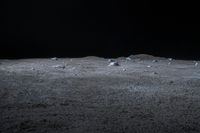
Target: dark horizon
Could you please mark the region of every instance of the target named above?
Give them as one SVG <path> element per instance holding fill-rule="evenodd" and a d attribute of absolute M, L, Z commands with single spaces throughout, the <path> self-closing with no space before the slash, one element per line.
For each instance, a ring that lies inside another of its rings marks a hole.
<path fill-rule="evenodd" d="M 135 49 L 131 49 L 126 47 L 118 47 L 119 49 L 110 47 L 106 49 L 101 47 L 97 48 L 87 48 L 80 47 L 78 51 L 76 53 L 77 48 L 73 47 L 68 48 L 61 46 L 56 47 L 44 46 L 43 47 L 39 46 L 36 47 L 35 44 L 32 48 L 30 45 L 27 48 L 26 46 L 20 47 L 15 47 L 11 50 L 7 47 L 2 47 L 5 48 L 0 50 L 8 49 L 2 52 L 1 53 L 1 59 L 10 59 L 31 58 L 49 58 L 53 57 L 64 58 L 70 57 L 74 58 L 76 57 L 95 56 L 107 58 L 113 58 L 125 56 L 126 57 L 131 55 L 142 54 L 147 54 L 155 56 L 170 58 L 178 59 L 193 60 L 199 60 L 200 58 L 198 51 L 198 48 L 194 49 L 188 49 L 192 47 L 190 47 L 187 49 L 178 49 L 175 47 L 168 45 L 169 48 L 164 47 L 164 51 L 161 47 L 155 46 L 154 49 L 145 49 L 142 47 L 136 47 Z M 145 48 L 149 48 L 146 45 Z M 9 52 L 6 51 L 10 50 L 9 51 Z"/>
<path fill-rule="evenodd" d="M 53 1 L 44 2 L 31 0 L 31 1 L 22 2 L 16 1 L 13 2 L 9 1 L 2 3 L 1 14 L 2 21 L 1 28 L 1 32 L 2 34 L 0 42 L 1 46 L 0 51 L 0 58 L 31 58 L 60 57 L 79 57 L 88 56 L 113 57 L 127 56 L 137 54 L 150 54 L 155 56 L 170 57 L 180 59 L 191 59 L 200 60 L 200 52 L 198 51 L 199 35 L 198 25 L 199 25 L 197 4 L 191 2 L 187 3 L 164 2 L 150 1 L 135 1 L 135 2 L 127 0 L 123 1 L 93 1 L 89 0 L 85 1 L 80 0 L 74 1 L 57 2 Z"/>

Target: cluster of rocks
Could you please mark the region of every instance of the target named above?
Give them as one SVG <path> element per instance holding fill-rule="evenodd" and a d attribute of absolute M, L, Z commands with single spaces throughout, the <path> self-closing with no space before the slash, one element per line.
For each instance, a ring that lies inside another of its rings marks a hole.
<path fill-rule="evenodd" d="M 118 62 L 113 59 L 110 59 L 108 60 L 109 64 L 108 66 L 120 66 L 119 62 Z M 133 59 L 130 57 L 126 57 L 127 62 L 128 61 L 131 61 Z M 124 68 L 123 71 L 126 71 Z"/>
<path fill-rule="evenodd" d="M 60 65 L 54 65 L 51 67 L 55 68 L 64 69 L 66 68 L 66 65 L 62 64 Z M 54 61 L 58 60 L 58 58 L 57 57 L 53 57 L 53 58 L 50 59 Z"/>

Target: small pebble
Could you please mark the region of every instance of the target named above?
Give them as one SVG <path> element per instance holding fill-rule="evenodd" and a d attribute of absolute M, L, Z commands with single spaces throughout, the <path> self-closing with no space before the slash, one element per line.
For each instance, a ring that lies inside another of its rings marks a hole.
<path fill-rule="evenodd" d="M 153 72 L 154 76 L 155 75 L 159 74 L 157 72 Z"/>
<path fill-rule="evenodd" d="M 34 71 L 35 69 L 36 68 L 31 68 L 31 71 Z"/>
<path fill-rule="evenodd" d="M 153 66 L 148 65 L 147 67 L 149 68 Z"/>
<path fill-rule="evenodd" d="M 170 63 L 172 62 L 168 62 L 168 65 L 172 64 Z"/>

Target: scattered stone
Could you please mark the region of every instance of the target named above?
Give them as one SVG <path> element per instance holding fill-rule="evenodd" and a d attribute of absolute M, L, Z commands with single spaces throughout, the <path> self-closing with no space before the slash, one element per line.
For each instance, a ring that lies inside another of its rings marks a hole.
<path fill-rule="evenodd" d="M 147 67 L 149 68 L 153 66 L 148 65 Z"/>
<path fill-rule="evenodd" d="M 58 60 L 58 58 L 57 57 L 53 57 L 53 58 L 50 59 L 52 60 Z"/>
<path fill-rule="evenodd" d="M 117 62 L 109 62 L 111 63 L 107 66 L 119 66 L 119 63 Z"/>
<path fill-rule="evenodd" d="M 168 65 L 171 65 L 171 62 L 168 62 Z"/>
<path fill-rule="evenodd" d="M 66 66 L 64 65 L 55 65 L 51 67 L 56 68 L 60 68 L 65 69 Z"/>
<path fill-rule="evenodd" d="M 158 60 L 154 60 L 152 61 L 153 63 L 158 62 Z"/>

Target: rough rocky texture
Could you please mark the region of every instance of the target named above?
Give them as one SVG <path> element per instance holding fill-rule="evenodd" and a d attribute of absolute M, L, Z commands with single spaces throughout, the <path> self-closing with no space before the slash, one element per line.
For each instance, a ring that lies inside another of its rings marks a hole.
<path fill-rule="evenodd" d="M 120 66 L 109 67 L 107 59 L 95 57 L 91 57 L 68 59 L 61 59 L 55 60 L 41 59 L 5 60 L 0 60 L 0 133 L 69 133 L 200 133 L 200 65 L 196 66 L 193 61 L 172 60 L 172 64 L 168 65 L 169 59 L 161 58 L 145 55 L 130 56 L 131 60 L 124 58 L 114 59 L 119 62 Z M 52 66 L 65 64 L 65 68 L 54 68 Z M 158 60 L 158 62 L 151 62 L 154 60 Z"/>

